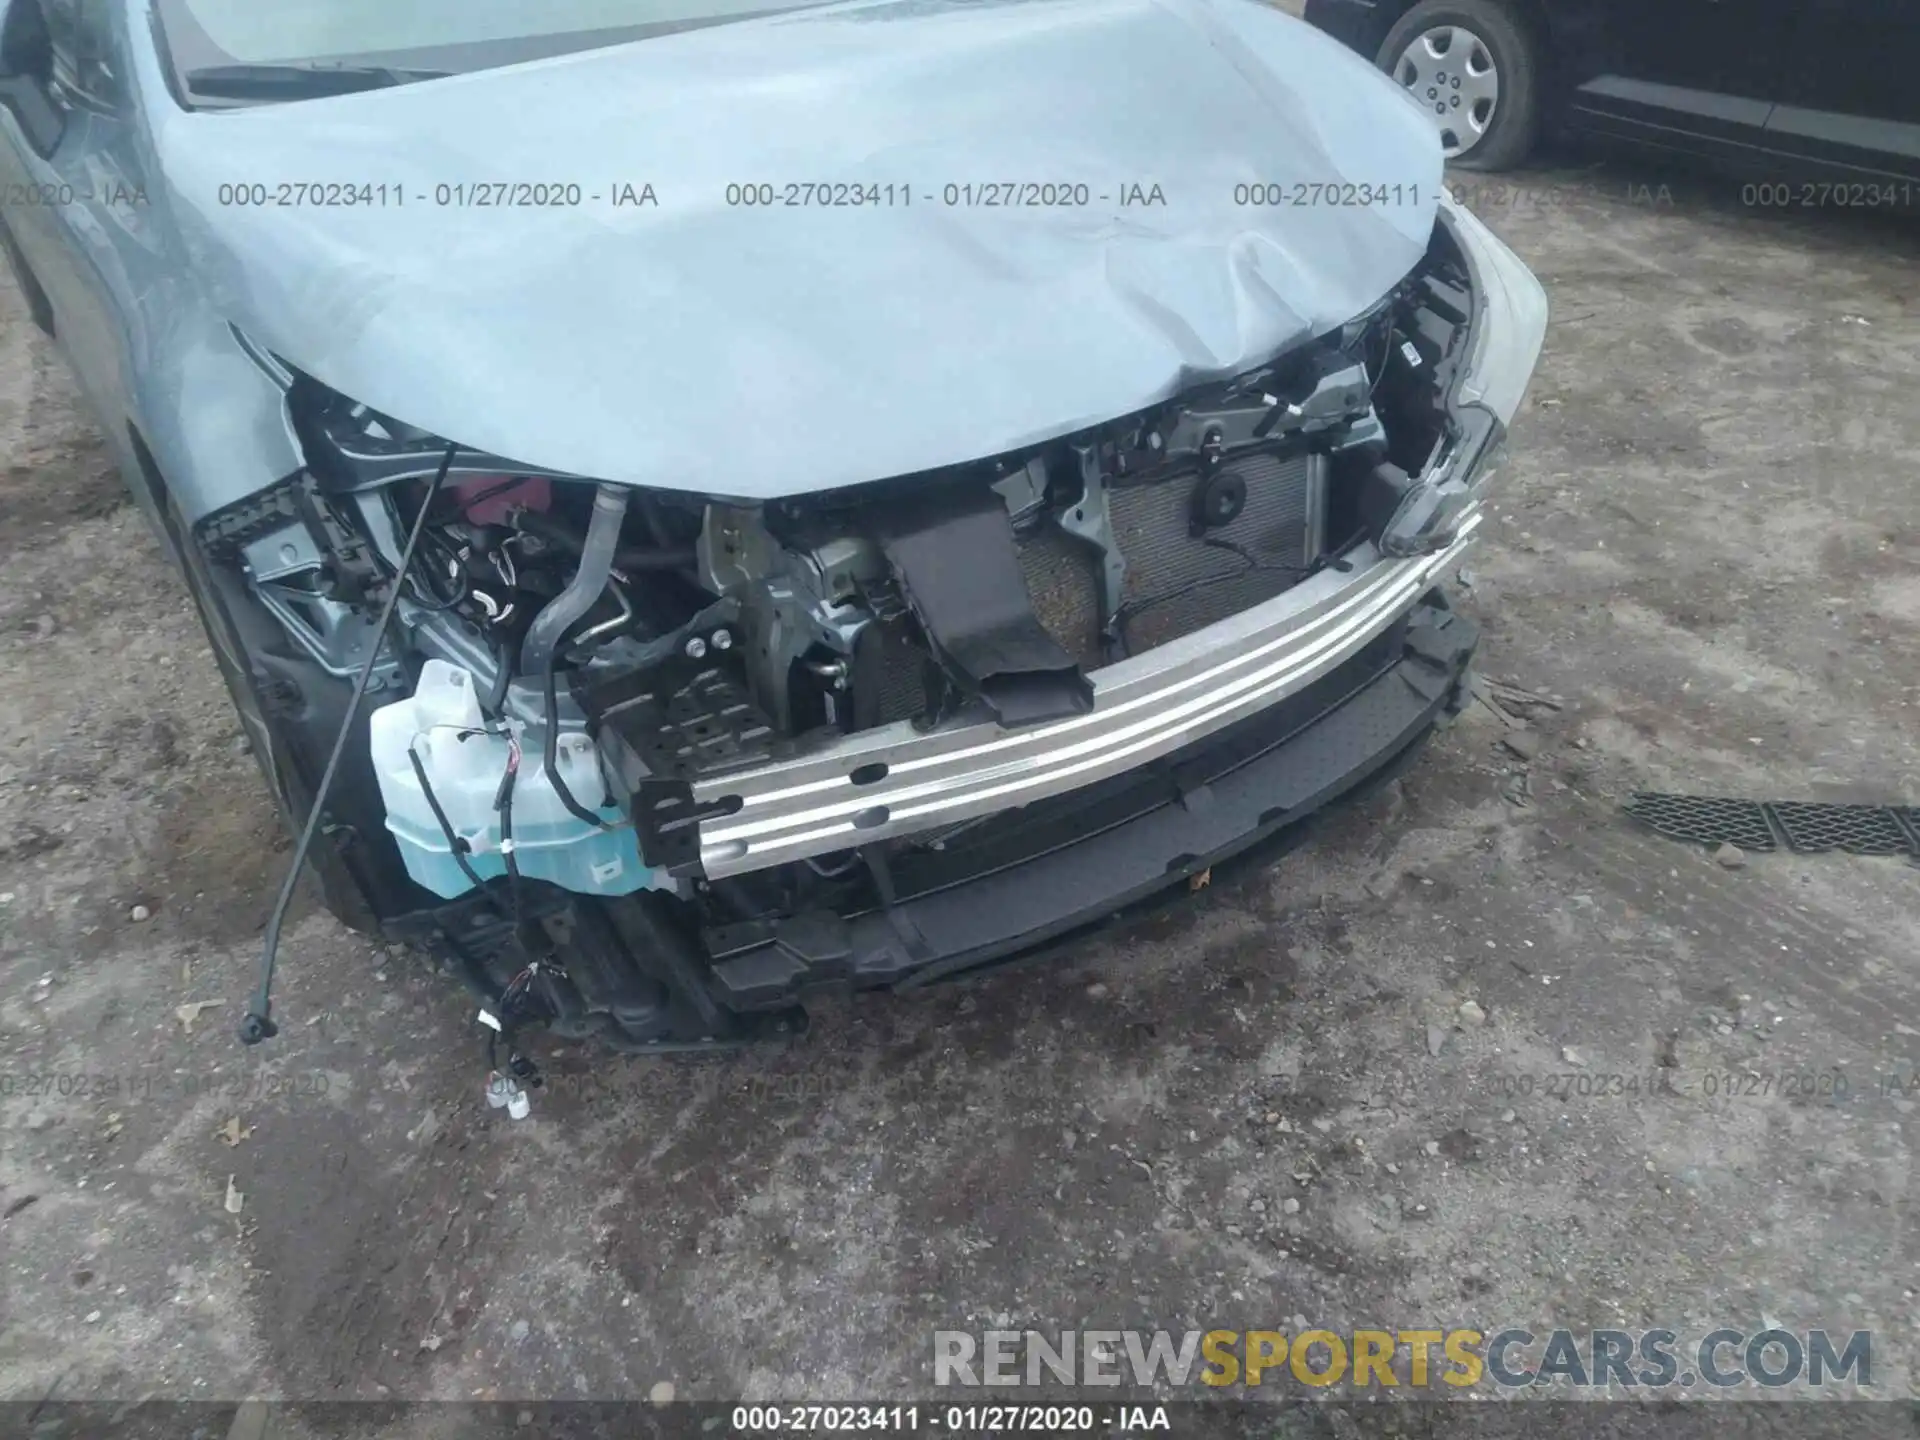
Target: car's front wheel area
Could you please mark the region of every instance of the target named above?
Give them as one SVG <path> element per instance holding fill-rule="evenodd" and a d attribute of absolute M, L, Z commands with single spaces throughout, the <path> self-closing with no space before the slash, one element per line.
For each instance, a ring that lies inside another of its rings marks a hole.
<path fill-rule="evenodd" d="M 1543 49 L 1531 23 L 1501 0 L 1421 0 L 1390 29 L 1376 56 L 1377 65 L 1396 80 L 1433 120 L 1449 162 L 1468 169 L 1496 171 L 1519 165 L 1531 151 L 1539 130 Z"/>

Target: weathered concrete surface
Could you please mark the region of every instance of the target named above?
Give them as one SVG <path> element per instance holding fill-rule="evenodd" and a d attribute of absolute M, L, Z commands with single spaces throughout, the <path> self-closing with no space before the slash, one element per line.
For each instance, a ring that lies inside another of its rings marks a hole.
<path fill-rule="evenodd" d="M 682 1396 L 822 1396 L 925 1390 L 934 1328 L 1341 1324 L 1816 1325 L 1877 1331 L 1876 1380 L 1905 1393 L 1920 1266 L 1911 1238 L 1913 1103 L 1878 1084 L 1920 1067 L 1920 871 L 1893 860 L 1753 856 L 1738 870 L 1634 830 L 1613 807 L 1638 786 L 1777 797 L 1920 796 L 1920 522 L 1912 482 L 1920 435 L 1920 321 L 1910 235 L 1844 218 L 1777 219 L 1690 197 L 1689 183 L 1607 168 L 1467 184 L 1468 197 L 1541 273 L 1556 319 L 1466 605 L 1487 626 L 1484 669 L 1565 702 L 1536 713 L 1520 760 L 1484 707 L 1437 741 L 1409 776 L 1271 867 L 1250 866 L 1059 961 L 951 989 L 824 1010 L 803 1049 L 703 1065 L 560 1066 L 532 1122 L 510 1125 L 482 1106 L 480 1048 L 464 998 L 308 912 L 283 954 L 279 1041 L 243 1054 L 231 1039 L 284 849 L 192 613 L 12 292 L 0 299 L 0 794 L 1 1395 L 140 1396 L 636 1396 L 669 1379 Z M 1658 1070 L 1683 1094 L 1627 1090 Z M 188 1028 L 175 1007 L 218 1000 Z"/>

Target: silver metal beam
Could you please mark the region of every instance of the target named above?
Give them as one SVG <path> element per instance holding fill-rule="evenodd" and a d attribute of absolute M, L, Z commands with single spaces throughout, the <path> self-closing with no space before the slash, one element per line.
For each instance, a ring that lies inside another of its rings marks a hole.
<path fill-rule="evenodd" d="M 1204 737 L 1293 694 L 1341 664 L 1405 613 L 1444 571 L 1459 564 L 1483 519 L 1477 507 L 1462 523 L 1455 544 L 1438 555 L 1395 560 L 1363 542 L 1342 556 L 1349 569 L 1328 569 L 1254 608 L 1092 674 L 1096 705 L 1088 715 L 1009 732 L 991 722 L 963 721 L 923 734 L 906 721 L 859 733 L 803 756 L 701 779 L 693 786 L 696 800 L 709 803 L 737 796 L 738 810 L 701 823 L 701 861 L 707 877 L 719 878 L 937 827 L 1030 803 L 1125 771 Z"/>

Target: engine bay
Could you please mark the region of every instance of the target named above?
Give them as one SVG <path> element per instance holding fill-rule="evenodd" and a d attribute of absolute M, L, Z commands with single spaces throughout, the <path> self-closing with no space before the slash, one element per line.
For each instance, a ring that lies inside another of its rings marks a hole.
<path fill-rule="evenodd" d="M 390 836 L 413 882 L 446 901 L 503 876 L 603 896 L 656 888 L 688 897 L 701 884 L 690 781 L 893 724 L 926 733 L 969 714 L 1014 731 L 1088 713 L 1097 672 L 1256 606 L 1326 568 L 1362 539 L 1380 537 L 1432 458 L 1458 440 L 1446 396 L 1466 349 L 1473 305 L 1463 258 L 1441 225 L 1425 263 L 1363 315 L 1248 374 L 1194 385 L 1153 409 L 1023 450 L 945 469 L 753 504 L 683 491 L 607 485 L 460 449 L 294 374 L 287 402 L 308 470 L 202 523 L 200 544 L 280 627 L 283 650 L 311 674 L 341 680 L 358 670 L 372 641 L 371 601 L 401 587 L 370 681 L 367 759 L 376 785 L 340 823 L 349 834 Z M 412 563 L 396 576 L 402 536 L 427 505 Z"/>

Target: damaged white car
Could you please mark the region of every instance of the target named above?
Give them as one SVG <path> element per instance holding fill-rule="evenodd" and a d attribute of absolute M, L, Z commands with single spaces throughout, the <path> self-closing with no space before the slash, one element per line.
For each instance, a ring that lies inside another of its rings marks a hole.
<path fill-rule="evenodd" d="M 1458 704 L 1477 635 L 1437 588 L 1472 542 L 1547 323 L 1542 289 L 1506 246 L 1444 194 L 1440 141 L 1394 84 L 1330 39 L 1254 0 L 873 0 L 766 7 L 732 0 L 430 0 L 265 6 L 253 0 L 0 0 L 0 235 L 34 320 L 63 351 L 192 590 L 258 757 L 331 907 L 350 924 L 427 948 L 462 974 L 526 1078 L 514 1037 L 533 1024 L 635 1051 L 715 1047 L 795 1031 L 813 993 L 926 984 L 1080 929 L 1277 831 L 1402 762 Z M 283 896 L 243 1039 L 273 1034 L 267 991 Z"/>

